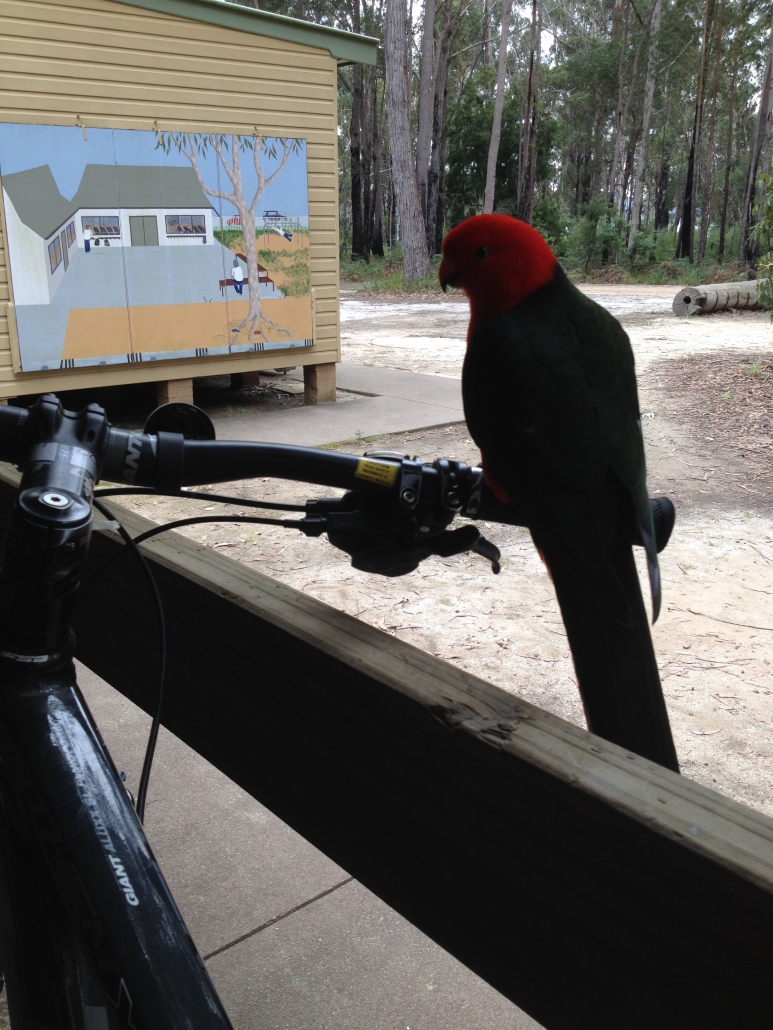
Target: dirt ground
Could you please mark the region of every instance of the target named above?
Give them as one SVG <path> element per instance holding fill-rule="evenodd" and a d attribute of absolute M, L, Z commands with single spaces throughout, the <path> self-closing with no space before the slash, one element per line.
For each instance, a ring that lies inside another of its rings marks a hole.
<path fill-rule="evenodd" d="M 652 632 L 683 774 L 773 816 L 773 497 L 773 327 L 766 313 L 719 314 L 678 321 L 669 308 L 677 288 L 602 286 L 586 290 L 618 316 L 629 332 L 637 360 L 651 494 L 668 494 L 677 507 L 677 525 L 670 545 L 661 556 L 664 587 L 663 611 Z M 407 577 L 391 581 L 359 573 L 324 538 L 308 539 L 284 529 L 255 526 L 211 525 L 184 530 L 192 537 L 529 700 L 580 726 L 584 723 L 572 665 L 552 586 L 525 530 L 489 524 L 481 528 L 503 551 L 502 573 L 496 578 L 481 557 L 432 558 Z M 459 377 L 467 318 L 466 304 L 459 296 L 427 301 L 368 299 L 345 292 L 342 299 L 342 360 Z M 387 446 L 432 459 L 440 455 L 475 462 L 479 456 L 463 424 L 339 447 L 359 454 L 365 447 Z M 295 501 L 334 492 L 271 479 L 218 487 L 233 496 Z M 195 503 L 146 497 L 131 505 L 158 522 L 191 513 Z M 207 514 L 245 510 L 203 502 L 195 510 Z"/>

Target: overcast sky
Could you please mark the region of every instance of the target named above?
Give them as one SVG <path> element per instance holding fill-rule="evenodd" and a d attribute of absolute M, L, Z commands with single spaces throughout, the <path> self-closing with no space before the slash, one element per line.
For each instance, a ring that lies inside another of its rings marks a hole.
<path fill-rule="evenodd" d="M 69 200 L 76 193 L 86 164 L 156 165 L 190 167 L 188 159 L 173 146 L 168 154 L 157 147 L 157 134 L 152 131 L 99 129 L 87 128 L 85 141 L 80 127 L 28 125 L 0 123 L 0 176 L 48 164 L 62 195 Z M 308 215 L 306 144 L 302 139 L 299 152 L 292 155 L 277 180 L 268 187 L 259 202 L 256 215 L 259 222 L 265 209 L 273 209 L 288 217 L 304 217 Z M 208 148 L 206 157 L 198 156 L 200 170 L 207 186 L 231 193 L 231 185 L 212 149 Z M 257 187 L 257 177 L 254 170 L 251 149 L 240 155 L 245 196 L 251 200 Z M 273 160 L 263 153 L 261 162 L 266 178 L 276 169 L 283 150 L 277 141 L 277 158 Z M 236 209 L 230 204 L 217 198 L 210 198 L 213 207 L 226 218 L 236 214 Z"/>

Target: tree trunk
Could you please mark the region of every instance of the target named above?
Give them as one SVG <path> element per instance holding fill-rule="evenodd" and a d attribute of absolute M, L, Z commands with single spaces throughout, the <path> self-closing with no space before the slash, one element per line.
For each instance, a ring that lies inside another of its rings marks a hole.
<path fill-rule="evenodd" d="M 532 202 L 533 184 L 530 177 L 532 146 L 532 134 L 534 123 L 533 111 L 535 102 L 534 88 L 535 70 L 535 60 L 538 44 L 538 0 L 532 0 L 532 10 L 530 32 L 528 67 L 523 109 L 518 172 L 518 192 L 517 203 L 518 217 L 525 221 L 530 221 Z"/>
<path fill-rule="evenodd" d="M 353 69 L 352 106 L 350 128 L 351 201 L 352 213 L 352 242 L 351 259 L 367 258 L 363 205 L 362 146 L 362 131 L 365 118 L 365 102 L 362 64 L 354 64 Z M 353 30 L 359 34 L 361 26 L 360 9 L 360 0 L 354 0 L 353 17 Z"/>
<path fill-rule="evenodd" d="M 711 197 L 711 191 L 713 156 L 716 121 L 717 101 L 719 82 L 722 47 L 723 25 L 723 4 L 720 0 L 714 75 L 712 93 L 712 102 L 704 172 L 703 191 L 701 205 L 701 217 L 699 239 L 698 264 L 702 265 L 705 255 L 709 225 L 709 213 Z"/>
<path fill-rule="evenodd" d="M 770 134 L 771 88 L 773 84 L 773 21 L 772 19 L 769 36 L 769 46 L 767 62 L 763 80 L 756 129 L 753 141 L 741 220 L 739 263 L 741 268 L 746 267 L 749 262 L 750 254 L 753 249 L 750 234 L 753 223 L 752 209 L 759 163 L 764 147 L 766 138 Z"/>
<path fill-rule="evenodd" d="M 613 205 L 617 196 L 618 186 L 618 181 L 624 135 L 625 115 L 627 107 L 624 98 L 624 65 L 627 47 L 630 13 L 630 2 L 625 7 L 625 11 L 620 53 L 618 65 L 618 93 L 613 132 L 614 142 L 613 155 L 607 187 L 607 202 L 609 206 Z"/>
<path fill-rule="evenodd" d="M 662 229 L 667 229 L 669 224 L 669 207 L 667 199 L 670 158 L 667 152 L 663 153 L 656 188 L 654 223 L 654 228 L 656 232 Z"/>
<path fill-rule="evenodd" d="M 400 237 L 402 241 L 404 273 L 407 279 L 414 280 L 427 274 L 430 266 L 424 222 L 422 217 L 416 170 L 411 148 L 410 104 L 406 33 L 406 8 L 404 0 L 387 0 L 384 51 L 386 77 L 387 107 L 395 189 L 400 221 Z"/>
<path fill-rule="evenodd" d="M 383 148 L 382 143 L 384 131 L 383 93 L 382 96 L 382 109 L 377 120 L 374 144 L 373 179 L 374 184 L 371 211 L 371 252 L 378 257 L 384 257 L 383 227 L 383 209 L 384 205 L 383 190 L 381 181 Z M 374 120 L 376 115 L 374 107 Z"/>
<path fill-rule="evenodd" d="M 728 117 L 728 128 L 722 206 L 720 221 L 720 230 L 718 256 L 718 262 L 721 263 L 724 255 L 727 214 L 729 199 L 729 191 L 733 154 L 733 139 L 736 85 L 737 79 L 737 52 L 734 44 L 734 55 L 731 76 L 731 84 Z M 743 11 L 743 3 L 739 9 L 739 15 Z"/>
<path fill-rule="evenodd" d="M 697 155 L 701 134 L 706 63 L 709 36 L 713 14 L 714 0 L 705 0 L 701 53 L 696 92 L 694 120 L 685 181 L 685 189 L 681 223 L 674 258 L 687 257 L 691 265 L 693 261 L 695 204 L 697 184 L 695 173 Z"/>
<path fill-rule="evenodd" d="M 416 149 L 416 158 L 417 178 L 423 217 L 427 222 L 427 189 L 433 121 L 433 95 L 435 0 L 425 0 L 420 63 L 417 142 Z"/>
<path fill-rule="evenodd" d="M 644 187 L 647 173 L 650 125 L 654 101 L 655 78 L 657 66 L 660 24 L 662 11 L 662 0 L 654 0 L 650 30 L 642 125 L 642 140 L 637 162 L 628 246 L 629 252 L 633 252 L 640 223 Z"/>
<path fill-rule="evenodd" d="M 494 112 L 488 156 L 483 209 L 483 213 L 493 213 L 494 201 L 496 170 L 501 133 L 504 99 L 511 0 L 504 0 L 503 7 Z"/>
<path fill-rule="evenodd" d="M 435 252 L 437 233 L 437 216 L 442 174 L 441 156 L 445 151 L 445 116 L 447 104 L 448 74 L 451 57 L 451 48 L 453 37 L 458 27 L 462 10 L 452 18 L 452 0 L 446 0 L 444 7 L 444 26 L 438 43 L 433 110 L 433 122 L 432 147 L 428 180 L 428 198 L 427 202 L 428 214 L 426 228 L 427 245 L 431 252 Z"/>
<path fill-rule="evenodd" d="M 434 246 L 432 247 L 433 253 L 437 254 L 441 253 L 444 234 L 445 208 L 444 180 L 446 159 L 447 141 L 447 135 L 443 134 L 440 147 L 440 172 L 437 195 L 437 202 L 435 218 L 435 229 Z"/>
<path fill-rule="evenodd" d="M 529 150 L 528 179 L 526 189 L 526 200 L 523 210 L 523 220 L 530 224 L 532 224 L 535 193 L 537 186 L 538 115 L 537 106 L 539 91 L 541 68 L 542 10 L 538 5 L 537 15 L 536 51 L 534 73 L 532 77 L 532 94 L 531 117 L 529 140 Z"/>
<path fill-rule="evenodd" d="M 603 177 L 604 125 L 606 119 L 607 105 L 606 95 L 602 94 L 599 98 L 595 116 L 593 138 L 592 163 L 589 168 L 590 174 L 583 188 L 582 204 L 585 204 L 600 191 Z"/>

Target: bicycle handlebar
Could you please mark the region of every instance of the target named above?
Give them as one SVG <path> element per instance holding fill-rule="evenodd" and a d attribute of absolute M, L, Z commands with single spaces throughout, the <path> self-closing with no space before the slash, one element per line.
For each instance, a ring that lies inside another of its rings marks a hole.
<path fill-rule="evenodd" d="M 268 476 L 346 489 L 345 498 L 308 503 L 304 531 L 316 535 L 327 531 L 331 542 L 355 555 L 352 547 L 362 547 L 366 531 L 400 540 L 401 546 L 427 542 L 444 534 L 456 515 L 524 526 L 527 518 L 514 505 L 501 505 L 485 485 L 482 469 L 442 458 L 430 463 L 393 452 L 373 452 L 360 456 L 289 445 L 208 440 L 187 440 L 179 433 L 160 432 L 151 435 L 112 428 L 99 405 L 90 405 L 80 413 L 66 412 L 55 395 L 44 395 L 30 410 L 0 406 L 0 459 L 18 465 L 24 473 L 23 486 L 55 487 L 89 503 L 95 483 L 101 478 L 162 493 L 178 493 L 182 487 Z M 666 497 L 652 502 L 659 551 L 666 545 L 673 522 L 673 507 Z M 497 549 L 480 537 L 470 548 L 486 556 L 498 572 Z M 440 553 L 436 547 L 462 546 L 461 536 L 453 543 L 447 540 L 426 553 Z M 632 544 L 642 543 L 632 525 Z"/>

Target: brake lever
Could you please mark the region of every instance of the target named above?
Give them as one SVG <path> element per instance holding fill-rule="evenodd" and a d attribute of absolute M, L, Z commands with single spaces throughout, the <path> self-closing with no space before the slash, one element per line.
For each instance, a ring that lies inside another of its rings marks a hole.
<path fill-rule="evenodd" d="M 481 535 L 471 550 L 490 561 L 493 574 L 498 575 L 501 570 L 501 566 L 500 562 L 501 556 L 501 552 L 496 546 Z"/>

